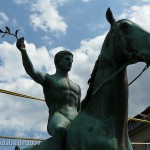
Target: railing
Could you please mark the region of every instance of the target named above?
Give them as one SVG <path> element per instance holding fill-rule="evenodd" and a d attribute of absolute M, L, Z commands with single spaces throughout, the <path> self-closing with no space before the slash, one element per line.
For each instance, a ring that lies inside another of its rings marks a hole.
<path fill-rule="evenodd" d="M 43 101 L 45 102 L 45 100 L 40 98 L 35 97 L 23 94 L 10 91 L 2 89 L 0 89 L 0 93 L 2 93 L 12 95 L 14 96 L 26 98 L 34 100 Z M 44 139 L 31 138 L 19 137 L 5 136 L 0 136 L 1 139 L 5 139 L 20 140 L 24 140 L 39 141 L 44 141 Z M 135 118 L 128 118 L 128 120 L 136 121 L 137 122 L 146 123 L 150 124 L 150 121 L 146 120 L 139 119 Z M 130 144 L 137 145 L 150 144 L 150 143 L 144 142 L 133 142 Z"/>

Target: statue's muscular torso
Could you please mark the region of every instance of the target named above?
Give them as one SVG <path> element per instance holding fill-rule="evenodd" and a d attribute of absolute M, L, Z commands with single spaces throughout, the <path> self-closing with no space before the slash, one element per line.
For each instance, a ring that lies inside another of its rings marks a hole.
<path fill-rule="evenodd" d="M 52 75 L 48 75 L 47 73 L 45 80 L 45 84 L 43 85 L 43 89 L 45 97 L 46 102 L 49 109 L 49 117 L 50 119 L 54 112 L 58 112 L 64 115 L 68 120 L 72 121 L 77 114 L 80 109 L 80 88 L 77 84 L 73 82 L 69 79 L 65 77 L 60 76 L 56 74 Z"/>

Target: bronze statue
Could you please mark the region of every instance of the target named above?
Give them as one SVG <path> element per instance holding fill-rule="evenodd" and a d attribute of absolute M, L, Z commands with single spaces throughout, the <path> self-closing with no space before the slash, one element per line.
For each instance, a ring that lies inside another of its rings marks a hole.
<path fill-rule="evenodd" d="M 43 86 L 43 90 L 45 98 L 46 103 L 49 109 L 49 115 L 47 128 L 48 132 L 52 137 L 53 142 L 52 142 L 51 146 L 53 150 L 62 150 L 63 145 L 65 142 L 65 138 L 66 130 L 68 126 L 77 115 L 80 110 L 80 99 L 81 93 L 79 85 L 78 85 L 69 79 L 68 73 L 71 69 L 73 60 L 73 54 L 70 52 L 66 50 L 58 52 L 55 56 L 54 62 L 56 67 L 56 73 L 52 75 L 38 71 L 34 68 L 27 54 L 24 42 L 24 38 L 19 38 L 21 39 L 18 39 L 16 44 L 17 48 L 21 51 L 22 57 L 23 65 L 28 75 L 36 82 Z"/>
<path fill-rule="evenodd" d="M 124 19 L 116 21 L 109 7 L 106 13 L 107 20 L 110 24 L 110 30 L 107 35 L 105 39 L 102 47 L 101 52 L 95 64 L 91 79 L 89 81 L 89 87 L 86 98 L 83 103 L 83 108 L 67 128 L 67 131 L 65 143 L 65 150 L 133 150 L 128 134 L 127 121 L 128 123 L 128 82 L 126 68 L 129 65 L 139 62 L 144 62 L 147 64 L 146 69 L 150 64 L 150 33 L 145 30 L 135 23 L 129 20 Z M 48 146 L 51 145 L 51 140 L 49 139 L 42 142 L 40 146 L 36 146 L 29 150 L 52 150 L 54 149 Z"/>
<path fill-rule="evenodd" d="M 128 82 L 126 68 L 129 65 L 139 62 L 144 62 L 147 64 L 146 69 L 150 64 L 150 33 L 146 31 L 138 25 L 126 19 L 116 21 L 110 9 L 107 9 L 106 16 L 107 20 L 110 24 L 110 30 L 107 35 L 102 46 L 101 52 L 95 65 L 90 82 L 89 90 L 88 91 L 88 95 L 84 101 L 84 108 L 79 114 L 73 121 L 67 130 L 66 143 L 66 150 L 133 150 L 128 134 L 128 128 L 127 124 L 128 120 Z"/>

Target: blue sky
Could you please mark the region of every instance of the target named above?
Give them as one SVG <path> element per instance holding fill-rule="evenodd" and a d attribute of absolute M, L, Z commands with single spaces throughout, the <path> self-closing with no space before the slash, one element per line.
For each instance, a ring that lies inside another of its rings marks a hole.
<path fill-rule="evenodd" d="M 141 25 L 148 31 L 150 31 L 150 22 L 149 18 L 150 14 L 150 0 L 90 0 L 1 0 L 0 9 L 0 27 L 3 31 L 7 25 L 13 32 L 18 29 L 19 29 L 18 37 L 25 37 L 25 42 L 28 53 L 36 69 L 51 74 L 55 72 L 55 68 L 53 62 L 54 55 L 59 51 L 63 49 L 67 49 L 72 51 L 74 55 L 74 61 L 72 70 L 70 73 L 70 78 L 81 86 L 82 94 L 82 99 L 84 98 L 87 88 L 87 81 L 90 76 L 94 64 L 100 52 L 101 46 L 110 26 L 106 20 L 105 15 L 107 8 L 110 7 L 116 19 L 129 19 Z M 0 94 L 0 135 L 15 136 L 27 137 L 46 138 L 48 137 L 46 130 L 48 111 L 47 107 L 44 102 L 38 102 L 30 100 L 2 94 Z M 1 74 L 0 79 L 0 88 L 17 92 L 43 98 L 42 87 L 31 80 L 24 70 L 22 65 L 20 53 L 15 46 L 15 38 L 11 36 L 6 36 L 0 40 L 0 70 Z M 144 110 L 144 109 L 150 105 L 149 94 L 149 89 L 150 85 L 149 80 L 150 72 L 148 69 L 129 89 L 129 117 L 132 117 Z M 128 73 L 129 81 L 135 77 L 141 70 L 144 65 L 143 63 L 139 63 L 128 67 Z M 12 149 L 12 147 L 3 146 L 2 149 Z"/>

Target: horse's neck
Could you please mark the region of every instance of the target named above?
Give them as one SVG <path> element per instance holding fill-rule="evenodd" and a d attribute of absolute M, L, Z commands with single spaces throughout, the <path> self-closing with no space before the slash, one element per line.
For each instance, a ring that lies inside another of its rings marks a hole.
<path fill-rule="evenodd" d="M 121 64 L 120 66 L 117 62 L 115 62 L 114 58 L 110 59 L 104 58 L 99 57 L 99 58 L 96 75 L 95 76 L 93 87 L 93 93 L 98 87 L 99 89 L 98 90 L 96 94 L 92 97 L 89 105 L 91 110 L 88 110 L 97 114 L 94 115 L 103 116 L 110 116 L 110 114 L 113 115 L 113 113 L 118 115 L 121 111 L 123 112 L 122 116 L 126 116 L 128 114 L 124 114 L 127 112 L 128 100 L 127 102 L 128 96 L 127 78 L 126 73 L 126 68 L 121 71 L 115 76 L 111 79 L 106 82 L 103 86 L 99 87 L 99 86 L 112 76 L 117 70 L 121 68 Z M 92 111 L 93 107 L 97 112 Z"/>
<path fill-rule="evenodd" d="M 113 58 L 111 59 L 103 58 L 99 57 L 98 65 L 97 67 L 97 71 L 95 76 L 94 87 L 95 88 L 99 85 L 100 85 L 106 81 L 107 80 L 108 80 L 106 83 L 107 86 L 107 82 L 112 84 L 112 85 L 116 85 L 116 82 L 119 82 L 120 84 L 124 83 L 124 85 L 125 87 L 127 83 L 126 72 L 126 68 L 123 68 L 122 67 L 122 65 L 118 64 Z M 119 71 L 121 67 L 122 68 L 123 69 L 119 72 L 118 71 L 118 69 Z M 112 79 L 111 77 L 112 75 L 113 77 Z M 119 74 L 115 74 L 117 73 L 118 72 L 118 73 Z M 109 79 L 110 78 L 110 81 Z"/>
<path fill-rule="evenodd" d="M 118 71 L 123 65 L 118 62 L 120 58 L 118 55 L 120 50 L 119 48 L 114 48 L 113 36 L 111 34 L 111 30 L 107 35 L 104 42 L 102 48 L 100 56 L 99 54 L 98 62 L 98 66 L 96 75 L 94 85 L 95 83 L 94 87 L 96 87 L 98 83 L 99 84 L 100 84 L 109 78 L 110 78 L 110 76 Z M 117 81 L 118 82 L 121 84 L 122 81 L 125 81 L 124 79 L 126 78 L 126 68 L 124 68 L 121 72 L 111 79 L 109 82 L 110 84 L 115 86 Z M 127 83 L 127 79 L 126 82 L 124 82 L 124 85 L 125 87 Z"/>

